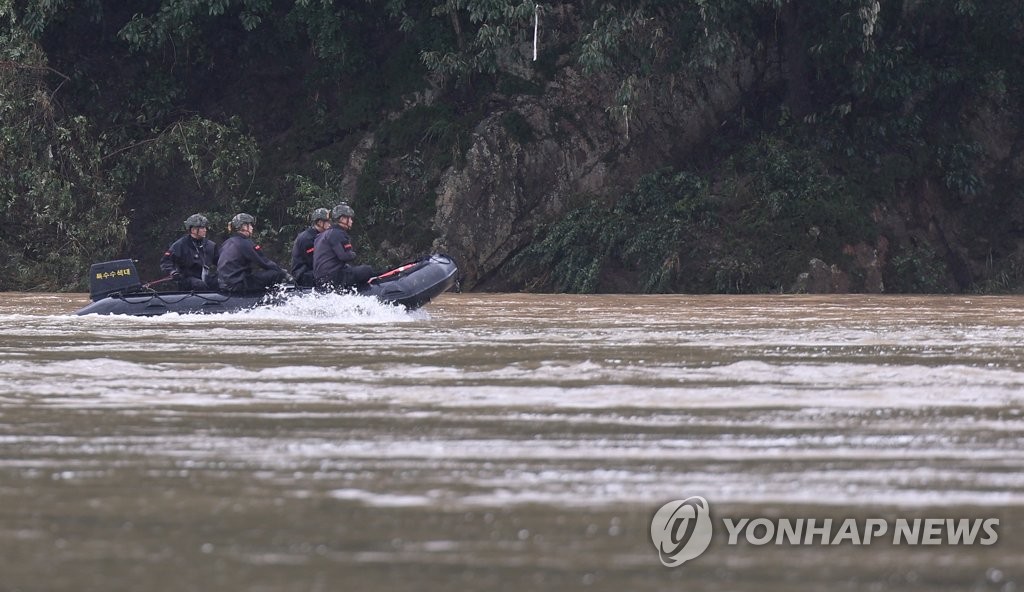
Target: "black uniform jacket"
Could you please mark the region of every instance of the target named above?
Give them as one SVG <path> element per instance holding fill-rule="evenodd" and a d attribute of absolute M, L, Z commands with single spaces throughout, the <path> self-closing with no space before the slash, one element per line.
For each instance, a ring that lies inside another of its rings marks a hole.
<path fill-rule="evenodd" d="M 357 257 L 353 249 L 349 235 L 340 225 L 335 224 L 316 237 L 314 251 L 314 276 L 318 281 L 334 277 L 336 273 Z"/>
<path fill-rule="evenodd" d="M 216 243 L 205 238 L 200 241 L 193 240 L 190 235 L 184 235 L 173 243 L 164 253 L 160 262 L 160 267 L 162 271 L 170 275 L 176 271 L 185 277 L 203 278 L 203 267 L 209 269 L 217 263 L 218 251 Z"/>
<path fill-rule="evenodd" d="M 283 271 L 278 264 L 266 257 L 261 251 L 260 247 L 248 238 L 236 232 L 221 244 L 218 262 L 218 279 L 221 289 L 232 290 L 244 285 L 244 279 L 254 268 Z"/>
<path fill-rule="evenodd" d="M 297 279 L 308 273 L 312 275 L 314 263 L 314 242 L 319 233 L 314 227 L 309 227 L 298 234 L 294 242 L 291 257 L 291 275 Z"/>

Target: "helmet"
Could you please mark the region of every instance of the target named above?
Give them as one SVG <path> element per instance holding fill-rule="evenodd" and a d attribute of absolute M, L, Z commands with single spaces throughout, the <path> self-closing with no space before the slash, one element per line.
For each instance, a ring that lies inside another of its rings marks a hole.
<path fill-rule="evenodd" d="M 197 227 L 208 228 L 209 226 L 209 222 L 207 218 L 200 214 L 193 214 L 184 221 L 185 230 L 190 230 Z"/>
<path fill-rule="evenodd" d="M 335 220 L 344 216 L 351 217 L 355 218 L 355 212 L 346 202 L 342 202 L 334 207 L 331 212 L 332 219 L 336 219 Z"/>
<path fill-rule="evenodd" d="M 255 218 L 247 213 L 239 213 L 234 216 L 230 222 L 230 227 L 235 230 L 239 229 L 245 224 L 255 224 Z"/>
<path fill-rule="evenodd" d="M 325 208 L 318 208 L 313 211 L 310 217 L 311 223 L 315 223 L 322 220 L 326 221 L 330 221 L 331 215 L 329 211 Z"/>

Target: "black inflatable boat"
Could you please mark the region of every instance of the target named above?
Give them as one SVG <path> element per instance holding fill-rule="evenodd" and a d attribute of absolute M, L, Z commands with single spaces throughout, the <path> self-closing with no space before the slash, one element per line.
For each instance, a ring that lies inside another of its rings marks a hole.
<path fill-rule="evenodd" d="M 301 288 L 285 285 L 271 292 L 246 294 L 211 292 L 159 292 L 146 288 L 139 282 L 134 262 L 129 259 L 93 264 L 90 269 L 90 297 L 94 301 L 74 314 L 79 315 L 98 314 L 102 315 L 117 314 L 140 316 L 153 316 L 167 313 L 202 314 L 229 312 L 284 303 L 292 295 L 311 292 L 312 288 Z M 458 269 L 452 259 L 443 254 L 435 254 L 399 267 L 372 279 L 370 283 L 355 289 L 354 293 L 401 305 L 411 310 L 422 306 L 454 285 Z"/>

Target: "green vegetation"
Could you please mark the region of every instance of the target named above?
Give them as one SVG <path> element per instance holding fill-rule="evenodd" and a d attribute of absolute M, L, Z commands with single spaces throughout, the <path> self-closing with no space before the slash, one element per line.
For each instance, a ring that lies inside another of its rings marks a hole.
<path fill-rule="evenodd" d="M 14 27 L 10 7 L 0 3 L 0 18 L 8 25 L 0 29 L 0 112 L 3 124 L 0 128 L 0 202 L 4 223 L 0 229 L 0 246 L 5 256 L 0 259 L 0 289 L 53 289 L 73 284 L 82 272 L 80 264 L 87 259 L 116 253 L 125 240 L 127 220 L 119 211 L 125 195 L 126 181 L 121 167 L 106 163 L 105 137 L 86 116 L 64 114 L 46 80 L 53 77 L 67 83 L 68 77 L 50 68 L 43 50 L 20 28 Z"/>
<path fill-rule="evenodd" d="M 572 211 L 561 221 L 553 225 L 512 263 L 523 266 L 526 277 L 537 277 L 543 282 L 532 285 L 536 289 L 550 288 L 556 291 L 593 292 L 600 287 L 602 270 L 617 266 L 639 270 L 639 286 L 643 291 L 660 292 L 671 288 L 683 269 L 684 252 L 702 248 L 701 242 L 718 223 L 707 199 L 706 185 L 700 178 L 684 173 L 674 174 L 654 173 L 642 179 L 637 188 L 610 206 L 590 202 Z"/>
<path fill-rule="evenodd" d="M 736 0 L 713 2 L 635 2 L 626 10 L 611 2 L 596 6 L 592 26 L 581 38 L 579 61 L 589 71 L 615 72 L 621 83 L 610 113 L 628 125 L 642 96 L 657 93 L 658 79 L 675 74 L 695 76 L 718 67 L 752 38 L 776 44 L 788 71 L 723 125 L 723 135 L 712 139 L 713 161 L 686 163 L 645 179 L 619 203 L 606 206 L 589 202 L 541 232 L 528 250 L 510 264 L 524 285 L 543 290 L 601 291 L 603 278 L 621 278 L 627 270 L 637 273 L 628 280 L 633 289 L 646 291 L 759 292 L 786 290 L 812 257 L 842 264 L 850 261 L 845 245 L 869 244 L 886 231 L 872 213 L 889 208 L 915 210 L 921 195 L 940 193 L 947 216 L 970 227 L 968 249 L 976 249 L 973 239 L 984 237 L 974 258 L 998 261 L 972 275 L 963 261 L 956 265 L 920 237 L 899 237 L 884 271 L 887 292 L 947 292 L 956 284 L 997 291 L 1022 290 L 1017 242 L 1024 231 L 1020 193 L 1006 177 L 982 175 L 982 169 L 995 166 L 965 122 L 963 113 L 980 109 L 999 114 L 1019 113 L 1024 71 L 1014 49 L 1021 42 L 1024 7 L 1012 2 L 881 3 L 871 0 L 822 2 Z M 666 178 L 699 177 L 706 189 L 660 191 Z M 684 214 L 697 199 L 702 225 Z M 649 205 L 647 210 L 622 205 L 639 200 Z M 932 240 L 949 241 L 942 233 Z"/>
<path fill-rule="evenodd" d="M 897 254 L 892 257 L 888 283 L 894 292 L 911 292 L 942 293 L 950 291 L 946 280 L 947 270 L 938 254 L 932 249 L 926 245 L 916 245 Z"/>
<path fill-rule="evenodd" d="M 612 84 L 604 109 L 628 137 L 648 107 L 665 100 L 676 81 L 701 81 L 738 59 L 768 64 L 754 88 L 694 157 L 656 162 L 630 191 L 608 200 L 583 195 L 561 221 L 548 225 L 501 271 L 527 289 L 588 292 L 598 290 L 757 292 L 787 290 L 811 257 L 848 264 L 850 247 L 888 234 L 893 243 L 884 272 L 889 291 L 1020 290 L 1024 285 L 1019 244 L 1024 229 L 1019 148 L 1024 72 L 1018 49 L 1024 41 L 1024 8 L 1018 0 L 912 2 L 768 0 L 607 0 L 541 5 L 520 0 L 364 0 L 360 1 L 168 0 L 142 4 L 109 0 L 0 0 L 0 249 L 0 290 L 81 289 L 88 264 L 106 258 L 137 257 L 143 274 L 154 271 L 159 250 L 179 234 L 184 217 L 202 211 L 220 228 L 237 210 L 253 213 L 269 253 L 281 260 L 311 210 L 348 198 L 361 215 L 357 248 L 378 266 L 430 247 L 437 186 L 446 169 L 463 167 L 476 123 L 497 110 L 509 139 L 520 144 L 564 138 L 562 130 L 535 130 L 511 100 L 539 96 L 566 65 Z M 529 70 L 534 17 L 539 9 L 546 52 Z M 342 193 L 343 172 L 354 154 L 363 166 L 350 195 Z M 562 103 L 550 119 L 587 125 Z M 924 220 L 914 232 L 890 224 L 898 216 Z"/>
<path fill-rule="evenodd" d="M 693 292 L 763 292 L 789 289 L 779 281 L 793 281 L 812 257 L 841 260 L 844 244 L 869 238 L 874 228 L 864 195 L 847 187 L 843 179 L 829 173 L 815 153 L 783 142 L 774 137 L 764 137 L 733 157 L 717 172 L 723 177 L 714 181 L 693 173 L 664 171 L 643 177 L 635 189 L 610 206 L 590 202 L 574 210 L 563 220 L 544 229 L 540 237 L 513 262 L 523 278 L 542 278 L 533 288 L 575 292 L 591 292 L 601 289 L 602 271 L 615 273 L 635 269 L 634 290 L 648 292 L 680 291 Z"/>

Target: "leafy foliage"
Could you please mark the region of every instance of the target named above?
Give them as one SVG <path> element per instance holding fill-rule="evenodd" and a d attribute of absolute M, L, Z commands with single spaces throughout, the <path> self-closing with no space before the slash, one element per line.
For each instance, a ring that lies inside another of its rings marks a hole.
<path fill-rule="evenodd" d="M 528 0 L 441 0 L 431 11 L 432 16 L 447 19 L 451 24 L 450 34 L 455 43 L 439 49 L 425 50 L 422 54 L 423 63 L 432 71 L 446 77 L 464 77 L 476 73 L 496 74 L 501 59 L 512 54 L 517 43 L 525 38 L 527 19 L 533 17 L 537 8 L 535 2 Z"/>
<path fill-rule="evenodd" d="M 150 224 L 137 226 L 129 235 L 128 251 L 145 260 L 147 251 L 157 251 L 181 234 L 181 221 L 185 216 L 194 212 L 203 212 L 212 221 L 211 238 L 217 237 L 216 228 L 223 229 L 234 214 L 243 211 L 257 216 L 259 232 L 276 238 L 279 230 L 278 225 L 265 223 L 272 208 L 265 196 L 253 187 L 260 160 L 259 150 L 254 139 L 245 133 L 239 120 L 234 118 L 223 124 L 196 117 L 178 121 L 143 141 L 125 147 L 120 155 L 119 174 L 129 183 L 125 206 L 129 210 L 145 212 Z M 147 273 L 147 266 L 140 264 L 140 273 Z"/>
<path fill-rule="evenodd" d="M 525 278 L 550 268 L 546 287 L 557 291 L 590 292 L 600 290 L 602 274 L 619 269 L 637 270 L 636 290 L 647 292 L 685 291 L 706 292 L 765 292 L 786 289 L 813 256 L 835 261 L 843 257 L 843 244 L 870 238 L 875 230 L 866 200 L 830 171 L 813 152 L 798 148 L 776 137 L 766 137 L 730 159 L 722 180 L 714 184 L 693 173 L 664 171 L 642 178 L 634 190 L 622 196 L 610 209 L 589 202 L 547 229 L 513 264 Z"/>
<path fill-rule="evenodd" d="M 692 174 L 663 171 L 644 177 L 633 191 L 626 194 L 610 208 L 595 202 L 588 203 L 572 211 L 562 220 L 547 228 L 541 237 L 513 261 L 512 265 L 521 268 L 520 275 L 542 275 L 549 289 L 584 293 L 599 290 L 603 272 L 617 265 L 639 270 L 638 291 L 663 292 L 676 285 L 687 266 L 686 251 L 700 250 L 709 230 L 717 224 L 713 210 L 707 200 L 706 182 Z"/>
<path fill-rule="evenodd" d="M 746 258 L 753 264 L 745 270 L 744 280 L 733 282 L 738 291 L 783 291 L 813 257 L 835 262 L 842 259 L 843 245 L 872 240 L 877 231 L 870 217 L 871 200 L 857 188 L 849 185 L 844 177 L 829 168 L 828 155 L 775 136 L 764 136 L 730 159 L 722 189 L 732 195 L 727 207 L 733 211 L 730 233 L 736 246 L 750 248 Z"/>
<path fill-rule="evenodd" d="M 604 77 L 618 90 L 605 98 L 607 112 L 628 130 L 647 106 L 662 102 L 677 81 L 712 75 L 723 63 L 772 56 L 769 69 L 738 114 L 724 115 L 723 130 L 701 158 L 650 164 L 666 170 L 646 177 L 611 204 L 588 200 L 540 235 L 516 263 L 523 285 L 588 292 L 627 276 L 638 290 L 755 291 L 783 289 L 811 255 L 841 262 L 844 244 L 871 240 L 880 232 L 868 213 L 880 202 L 914 201 L 921 187 L 939 187 L 939 201 L 980 237 L 990 228 L 1013 244 L 1024 234 L 1013 162 L 964 116 L 977 112 L 1018 117 L 1024 81 L 1018 49 L 1024 40 L 1024 8 L 1018 0 L 909 2 L 758 0 L 594 0 L 540 5 L 522 0 L 361 0 L 357 2 L 241 0 L 162 0 L 145 4 L 96 0 L 0 0 L 0 203 L 5 219 L 0 245 L 10 256 L 0 263 L 0 289 L 82 287 L 81 274 L 91 260 L 149 249 L 170 239 L 186 213 L 203 211 L 219 224 L 242 208 L 260 216 L 267 237 L 287 243 L 314 203 L 329 198 L 340 185 L 340 169 L 368 130 L 379 140 L 368 152 L 357 190 L 369 241 L 378 243 L 397 231 L 419 246 L 430 243 L 434 189 L 445 168 L 461 166 L 476 122 L 499 102 L 508 135 L 523 145 L 546 139 L 499 94 L 539 96 L 562 67 Z M 896 289 L 935 289 L 950 273 L 930 245 L 895 248 L 885 282 Z M 971 245 L 975 258 L 994 257 L 989 286 L 1013 282 L 1015 247 Z M 538 65 L 527 60 L 537 10 L 543 26 L 558 26 L 558 54 Z"/>
<path fill-rule="evenodd" d="M 602 269 L 611 255 L 611 241 L 606 234 L 616 232 L 614 214 L 597 202 L 591 202 L 569 212 L 562 220 L 549 227 L 539 239 L 517 256 L 512 262 L 512 266 L 519 268 L 519 277 L 539 277 L 539 283 L 535 282 L 529 286 L 533 289 L 546 289 L 561 292 L 589 293 L 597 290 Z"/>
<path fill-rule="evenodd" d="M 924 244 L 917 244 L 898 253 L 893 256 L 886 280 L 887 285 L 892 292 L 903 293 L 946 293 L 950 291 L 948 277 L 948 270 L 938 254 L 930 247 Z"/>
<path fill-rule="evenodd" d="M 320 161 L 315 164 L 323 181 L 319 181 L 303 175 L 289 175 L 287 180 L 295 185 L 295 202 L 287 208 L 289 214 L 304 222 L 299 224 L 293 229 L 296 233 L 310 223 L 310 215 L 315 209 L 322 208 L 331 209 L 336 205 L 349 199 L 340 192 L 341 178 L 328 161 Z"/>
<path fill-rule="evenodd" d="M 124 197 L 124 184 L 113 174 L 112 167 L 104 161 L 104 141 L 87 118 L 63 114 L 47 81 L 52 78 L 67 80 L 65 76 L 50 68 L 42 48 L 20 28 L 10 5 L 0 4 L 0 112 L 3 121 L 0 130 L 0 208 L 4 222 L 0 230 L 0 248 L 5 254 L 0 263 L 0 290 L 51 289 L 67 286 L 83 286 L 84 270 L 95 257 L 114 253 L 124 241 L 127 221 L 119 209 Z"/>

